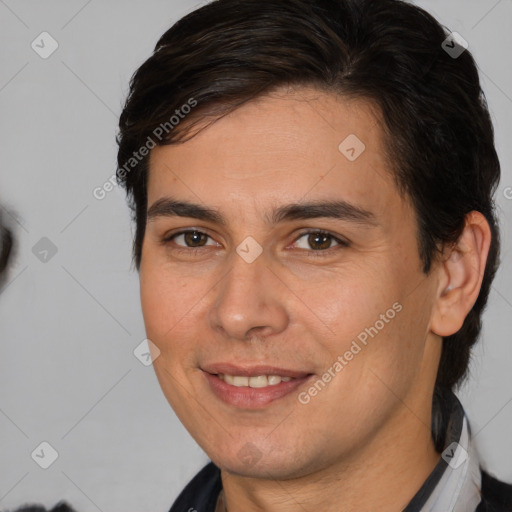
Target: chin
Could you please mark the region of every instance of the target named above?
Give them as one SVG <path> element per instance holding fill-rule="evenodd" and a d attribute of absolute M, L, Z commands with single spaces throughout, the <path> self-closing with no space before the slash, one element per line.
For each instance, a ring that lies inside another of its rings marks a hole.
<path fill-rule="evenodd" d="M 307 460 L 307 455 L 297 447 L 291 448 L 284 452 L 280 450 L 276 450 L 274 446 L 267 445 L 264 451 L 260 449 L 250 441 L 237 444 L 237 449 L 233 451 L 234 443 L 232 443 L 229 451 L 208 452 L 211 459 L 220 469 L 230 474 L 248 478 L 275 479 L 292 479 L 308 475 L 316 469 L 311 461 Z M 318 469 L 324 465 L 319 460 Z"/>

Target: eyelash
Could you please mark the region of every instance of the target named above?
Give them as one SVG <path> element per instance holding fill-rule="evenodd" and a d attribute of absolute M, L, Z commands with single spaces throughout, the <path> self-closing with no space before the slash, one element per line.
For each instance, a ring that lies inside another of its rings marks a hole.
<path fill-rule="evenodd" d="M 319 229 L 317 230 L 311 230 L 300 233 L 294 241 L 293 243 L 295 243 L 304 236 L 314 234 L 327 236 L 338 243 L 339 245 L 334 247 L 330 247 L 327 249 L 309 250 L 305 249 L 301 249 L 302 251 L 306 251 L 308 257 L 322 257 L 330 255 L 332 250 L 337 248 L 347 248 L 350 244 L 346 241 L 340 239 L 329 232 L 324 230 Z M 196 229 L 189 229 L 174 233 L 166 237 L 162 241 L 163 245 L 167 245 L 175 238 L 181 235 L 195 232 L 208 237 L 211 238 L 208 234 Z M 189 247 L 177 246 L 177 248 L 173 248 L 174 251 L 180 252 L 184 252 L 188 254 L 195 254 L 201 251 L 206 246 L 196 247 Z"/>

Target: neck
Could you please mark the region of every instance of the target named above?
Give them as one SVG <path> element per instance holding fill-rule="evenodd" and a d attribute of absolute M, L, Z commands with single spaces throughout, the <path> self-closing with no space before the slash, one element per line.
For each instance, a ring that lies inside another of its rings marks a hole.
<path fill-rule="evenodd" d="M 259 479 L 232 474 L 222 470 L 221 474 L 225 498 L 225 506 L 228 512 L 271 512 L 277 510 L 281 512 L 296 512 L 301 505 L 305 510 L 322 510 L 326 512 L 346 512 L 356 510 L 378 510 L 382 512 L 395 512 L 404 508 L 420 488 L 440 459 L 440 454 L 435 449 L 428 423 L 421 420 L 407 408 L 402 406 L 394 419 L 357 453 L 352 454 L 334 465 L 311 472 L 300 477 L 285 480 Z"/>

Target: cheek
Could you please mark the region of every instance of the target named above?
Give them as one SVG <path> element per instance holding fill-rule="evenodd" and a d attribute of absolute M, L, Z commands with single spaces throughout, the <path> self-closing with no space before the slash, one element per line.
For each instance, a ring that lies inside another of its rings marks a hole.
<path fill-rule="evenodd" d="M 357 357 L 361 356 L 358 379 L 361 384 L 361 392 L 365 387 L 371 396 L 379 396 L 378 400 L 393 402 L 398 398 L 404 400 L 411 386 L 421 373 L 426 340 L 428 320 L 423 310 L 418 310 L 417 305 L 410 297 L 395 295 L 399 299 L 392 303 L 391 308 L 386 308 L 387 304 L 372 318 L 362 332 L 366 345 L 359 344 L 362 348 L 361 353 Z M 361 393 L 360 399 L 364 400 L 365 393 Z"/>
<path fill-rule="evenodd" d="M 172 311 L 168 304 L 169 299 L 167 287 L 165 286 L 164 281 L 156 279 L 155 273 L 149 272 L 141 273 L 140 286 L 140 290 L 141 306 L 147 335 L 152 341 L 158 345 L 165 332 L 172 323 L 172 318 L 169 318 L 168 311 Z"/>
<path fill-rule="evenodd" d="M 171 337 L 187 313 L 193 306 L 194 302 L 193 291 L 189 281 L 185 282 L 175 275 L 148 265 L 145 269 L 141 267 L 140 278 L 140 297 L 146 332 L 154 336 L 156 341 L 163 341 Z"/>
<path fill-rule="evenodd" d="M 194 302 L 191 296 L 190 287 L 185 283 L 181 283 L 180 279 L 165 273 L 161 269 L 153 271 L 149 265 L 144 268 L 141 265 L 140 280 L 140 294 L 142 310 L 147 338 L 151 340 L 160 352 L 159 357 L 153 362 L 153 367 L 161 387 L 170 405 L 177 413 L 181 417 L 186 406 L 187 395 L 183 389 L 188 389 L 190 385 L 186 375 L 187 369 L 193 366 L 193 353 L 190 349 L 191 345 L 185 341 L 190 338 L 190 316 L 194 310 L 190 311 Z"/>
<path fill-rule="evenodd" d="M 397 297 L 389 283 L 379 282 L 373 274 L 357 269 L 346 271 L 341 275 L 332 274 L 326 278 L 318 281 L 318 286 L 302 290 L 300 296 L 323 323 L 317 323 L 327 335 L 331 345 L 337 352 L 348 349 L 351 342 L 359 336 L 364 341 L 366 329 L 372 328 L 381 315 L 391 308 Z"/>
<path fill-rule="evenodd" d="M 361 392 L 359 398 L 365 400 L 366 396 L 381 395 L 378 388 L 386 392 L 386 386 L 380 381 L 379 377 L 391 388 L 401 393 L 414 378 L 422 357 L 427 320 L 414 298 L 410 296 L 405 277 L 396 272 L 391 267 L 365 271 L 360 269 L 344 273 L 343 277 L 333 275 L 330 280 L 322 280 L 323 287 L 303 289 L 301 297 L 321 319 L 322 323 L 314 319 L 310 321 L 309 330 L 315 332 L 318 345 L 322 344 L 323 358 L 326 371 L 342 358 L 343 370 L 333 371 L 338 376 L 333 388 L 346 389 L 355 387 Z"/>
<path fill-rule="evenodd" d="M 179 390 L 184 387 L 189 388 L 187 373 L 197 367 L 197 341 L 204 333 L 205 327 L 204 318 L 205 314 L 203 301 L 209 288 L 202 279 L 193 280 L 190 276 L 184 276 L 179 273 L 148 265 L 145 269 L 141 267 L 140 280 L 140 295 L 146 335 L 156 346 L 160 351 L 160 356 L 155 362 L 154 367 L 163 389 L 167 389 L 166 396 L 179 395 Z M 176 386 L 175 379 L 182 384 Z"/>

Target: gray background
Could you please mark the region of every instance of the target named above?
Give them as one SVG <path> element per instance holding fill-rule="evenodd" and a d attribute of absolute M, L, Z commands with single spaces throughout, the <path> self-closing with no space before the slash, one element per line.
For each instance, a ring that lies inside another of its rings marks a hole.
<path fill-rule="evenodd" d="M 92 191 L 110 178 L 115 170 L 117 120 L 132 72 L 149 56 L 159 36 L 175 21 L 198 5 L 196 1 L 142 0 L 132 2 L 87 0 L 50 1 L 0 0 L 0 135 L 1 153 L 0 200 L 19 240 L 19 250 L 0 300 L 1 355 L 0 360 L 0 509 L 13 508 L 27 501 L 39 501 L 49 507 L 64 497 L 81 512 L 167 511 L 179 491 L 208 459 L 175 417 L 160 389 L 151 366 L 144 366 L 132 353 L 145 337 L 139 302 L 138 276 L 130 266 L 132 229 L 123 191 L 116 187 L 101 201 L 94 198 Z M 511 198 L 512 76 L 510 57 L 512 46 L 512 2 L 508 0 L 428 0 L 417 2 L 452 30 L 462 34 L 476 58 L 496 128 L 497 146 L 504 172 L 497 195 L 503 236 L 503 263 L 493 287 L 484 320 L 483 341 L 475 351 L 470 380 L 459 393 L 468 415 L 483 459 L 498 477 L 512 482 L 512 394 L 510 326 L 512 313 Z M 60 456 L 47 470 L 39 468 L 30 455 L 42 441 L 50 442 Z M 48 59 L 42 59 L 30 46 L 42 31 L 48 31 L 60 46 Z M 57 253 L 42 262 L 31 249 L 45 236 L 56 246 Z"/>

